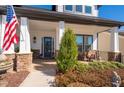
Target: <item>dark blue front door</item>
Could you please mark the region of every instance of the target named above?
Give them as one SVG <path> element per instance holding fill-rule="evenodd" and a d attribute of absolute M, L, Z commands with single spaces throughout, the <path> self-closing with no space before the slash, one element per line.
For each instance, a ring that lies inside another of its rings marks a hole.
<path fill-rule="evenodd" d="M 51 58 L 52 56 L 52 37 L 44 37 L 44 57 L 47 58 Z"/>

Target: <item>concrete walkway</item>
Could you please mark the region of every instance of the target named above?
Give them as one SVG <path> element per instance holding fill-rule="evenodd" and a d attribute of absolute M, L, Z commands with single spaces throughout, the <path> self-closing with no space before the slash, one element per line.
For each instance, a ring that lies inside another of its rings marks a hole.
<path fill-rule="evenodd" d="M 50 61 L 44 60 L 35 60 L 33 61 L 34 63 L 32 65 L 32 71 L 31 72 L 27 77 L 22 83 L 20 86 L 21 87 L 48 87 L 53 86 L 53 82 L 56 74 L 56 65 L 55 61 L 52 61 L 48 60 Z"/>

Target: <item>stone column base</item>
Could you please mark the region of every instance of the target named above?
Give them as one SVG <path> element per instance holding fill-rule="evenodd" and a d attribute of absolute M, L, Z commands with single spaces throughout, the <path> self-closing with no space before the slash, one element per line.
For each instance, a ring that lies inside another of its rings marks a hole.
<path fill-rule="evenodd" d="M 111 61 L 116 61 L 121 62 L 121 53 L 119 52 L 108 52 L 108 60 Z"/>
<path fill-rule="evenodd" d="M 32 53 L 18 53 L 14 54 L 6 54 L 6 56 L 7 56 L 9 61 L 12 62 L 13 62 L 13 70 L 18 71 L 31 71 L 32 63 Z"/>
<path fill-rule="evenodd" d="M 111 61 L 116 61 L 121 62 L 121 53 L 120 52 L 116 52 L 104 51 L 98 51 L 99 58 L 102 60 Z"/>
<path fill-rule="evenodd" d="M 17 70 L 20 71 L 25 71 L 23 70 L 27 71 L 31 71 L 32 61 L 32 53 L 17 53 Z"/>

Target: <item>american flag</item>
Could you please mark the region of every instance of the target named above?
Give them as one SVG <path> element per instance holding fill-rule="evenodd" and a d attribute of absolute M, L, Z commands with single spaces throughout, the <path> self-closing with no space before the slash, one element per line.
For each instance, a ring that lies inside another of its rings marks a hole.
<path fill-rule="evenodd" d="M 3 47 L 2 45 L 3 51 L 7 51 L 11 46 L 12 44 L 16 43 L 17 45 L 18 41 L 18 38 L 16 34 L 16 30 L 18 23 L 17 16 L 16 18 L 15 12 L 13 6 L 9 6 L 11 5 L 7 6 L 7 12 L 6 23 L 4 32 L 5 34 L 4 33 L 3 43 Z"/>

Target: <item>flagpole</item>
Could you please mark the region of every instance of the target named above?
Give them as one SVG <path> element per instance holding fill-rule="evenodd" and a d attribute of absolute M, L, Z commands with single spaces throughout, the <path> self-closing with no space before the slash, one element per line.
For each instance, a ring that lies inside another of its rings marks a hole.
<path fill-rule="evenodd" d="M 12 9 L 14 13 L 15 14 L 15 12 L 13 5 L 11 5 L 12 7 Z M 16 19 L 17 19 L 17 16 L 15 15 Z M 19 25 L 19 22 L 17 20 L 18 23 Z"/>
<path fill-rule="evenodd" d="M 15 14 L 14 8 L 13 5 L 11 5 L 14 12 L 14 13 Z M 23 34 L 21 33 L 24 40 Z M 15 15 L 17 19 L 17 16 Z M 19 23 L 18 24 L 19 24 Z M 21 31 L 20 32 L 21 32 Z"/>

